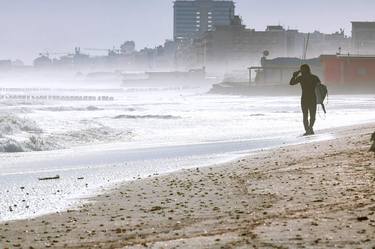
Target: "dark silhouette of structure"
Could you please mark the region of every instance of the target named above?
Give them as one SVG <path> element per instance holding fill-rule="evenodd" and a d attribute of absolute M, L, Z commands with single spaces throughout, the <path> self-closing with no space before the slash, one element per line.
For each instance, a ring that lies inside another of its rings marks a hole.
<path fill-rule="evenodd" d="M 301 104 L 303 115 L 303 122 L 305 130 L 304 136 L 313 135 L 314 133 L 313 127 L 315 123 L 316 118 L 317 102 L 315 89 L 321 82 L 318 76 L 312 74 L 309 65 L 305 64 L 300 67 L 300 71 L 295 72 L 291 80 L 290 81 L 290 85 L 295 85 L 300 84 L 302 89 Z M 310 121 L 309 118 L 309 113 L 310 115 Z"/>
<path fill-rule="evenodd" d="M 374 132 L 371 137 L 371 140 L 373 143 L 369 151 L 372 152 L 374 152 L 374 157 L 375 155 L 375 132 Z"/>

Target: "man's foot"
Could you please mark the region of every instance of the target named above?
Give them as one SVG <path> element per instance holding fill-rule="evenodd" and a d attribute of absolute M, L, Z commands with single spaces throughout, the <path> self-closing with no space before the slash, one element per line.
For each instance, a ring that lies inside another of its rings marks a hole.
<path fill-rule="evenodd" d="M 312 128 L 309 128 L 303 135 L 303 136 L 307 136 L 314 135 L 315 134 Z"/>

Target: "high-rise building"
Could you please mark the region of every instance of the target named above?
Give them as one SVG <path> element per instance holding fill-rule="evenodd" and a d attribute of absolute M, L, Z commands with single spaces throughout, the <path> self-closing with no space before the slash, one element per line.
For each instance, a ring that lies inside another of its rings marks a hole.
<path fill-rule="evenodd" d="M 209 0 L 176 0 L 174 3 L 174 37 L 175 41 L 180 40 L 190 39 L 204 33 L 204 32 L 213 30 L 215 26 L 221 26 L 230 25 L 235 15 L 235 6 L 233 1 Z"/>

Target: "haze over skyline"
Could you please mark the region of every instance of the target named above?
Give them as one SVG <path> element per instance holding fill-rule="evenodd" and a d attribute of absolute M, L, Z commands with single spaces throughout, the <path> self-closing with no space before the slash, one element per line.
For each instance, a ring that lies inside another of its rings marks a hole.
<path fill-rule="evenodd" d="M 173 37 L 173 2 L 169 0 L 109 0 L 105 1 L 97 0 L 70 0 L 58 1 L 36 0 L 0 0 L 0 59 L 20 59 L 29 65 L 40 52 L 73 52 L 74 47 L 110 49 L 114 46 L 119 47 L 125 40 L 135 40 L 138 49 L 145 47 L 154 47 Z M 267 25 L 281 24 L 286 28 L 298 29 L 304 32 L 312 32 L 316 30 L 326 33 L 332 33 L 344 28 L 346 34 L 351 35 L 351 21 L 374 21 L 375 0 L 316 0 L 312 2 L 291 0 L 236 0 L 236 14 L 240 15 L 248 28 L 254 28 L 258 30 L 264 30 Z"/>

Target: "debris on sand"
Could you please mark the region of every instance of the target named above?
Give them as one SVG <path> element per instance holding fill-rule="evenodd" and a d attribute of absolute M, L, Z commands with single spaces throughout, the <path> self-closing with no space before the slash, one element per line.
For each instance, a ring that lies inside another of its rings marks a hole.
<path fill-rule="evenodd" d="M 51 177 L 38 178 L 39 181 L 54 180 L 60 179 L 60 176 L 58 175 Z"/>

